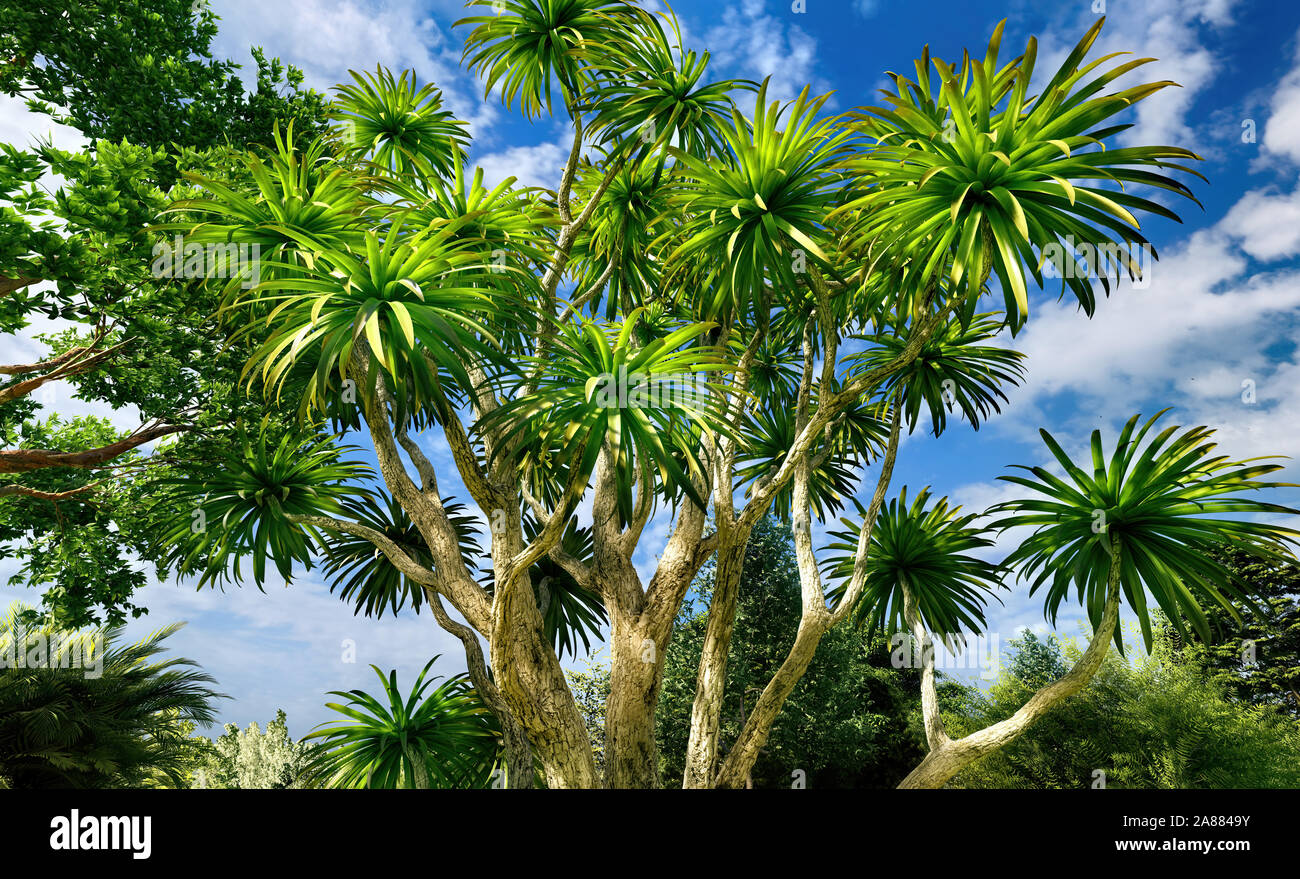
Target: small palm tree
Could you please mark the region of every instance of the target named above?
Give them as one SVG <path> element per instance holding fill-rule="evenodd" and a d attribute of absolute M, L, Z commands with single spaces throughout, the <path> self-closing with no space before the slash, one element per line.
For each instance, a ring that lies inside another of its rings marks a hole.
<path fill-rule="evenodd" d="M 870 536 L 871 544 L 867 557 L 865 588 L 849 616 L 857 625 L 892 632 L 900 630 L 904 621 L 910 630 L 918 617 L 930 632 L 955 635 L 962 631 L 980 631 L 985 625 L 983 608 L 993 590 L 1000 587 L 1001 568 L 975 556 L 973 552 L 993 546 L 986 529 L 975 525 L 976 514 L 959 515 L 961 507 L 951 507 L 945 497 L 932 502 L 928 489 L 922 490 L 909 505 L 906 486 L 898 497 L 882 508 Z M 847 529 L 830 535 L 838 540 L 830 545 L 826 570 L 830 578 L 840 582 L 828 591 L 828 599 L 838 603 L 852 574 L 865 510 L 860 507 L 858 520 L 842 519 Z"/>
<path fill-rule="evenodd" d="M 166 490 L 157 506 L 193 510 L 191 518 L 170 521 L 158 536 L 171 562 L 182 575 L 199 575 L 199 585 L 220 581 L 233 574 L 235 581 L 242 581 L 241 560 L 251 558 L 254 581 L 260 588 L 265 581 L 268 556 L 273 560 L 281 576 L 288 582 L 295 561 L 311 568 L 313 547 L 322 540 L 317 529 L 296 523 L 295 517 L 338 514 L 343 508 L 342 499 L 357 494 L 346 482 L 366 476 L 366 467 L 340 459 L 341 449 L 325 441 L 324 436 L 314 433 L 285 434 L 277 444 L 266 430 L 242 448 L 229 453 L 220 467 L 177 473 L 163 482 Z M 233 570 L 225 563 L 234 558 Z"/>
<path fill-rule="evenodd" d="M 1099 430 L 1092 432 L 1089 463 L 1076 464 L 1049 433 L 1041 431 L 1045 443 L 1065 473 L 1064 479 L 1041 467 L 1025 467 L 1029 475 L 1000 477 L 1031 490 L 1034 496 L 997 505 L 988 512 L 999 517 L 991 526 L 1000 530 L 1024 527 L 1036 529 L 1004 562 L 1032 581 L 1031 594 L 1046 586 L 1045 612 L 1053 622 L 1061 604 L 1071 594 L 1086 609 L 1095 631 L 1087 649 L 1066 675 L 1042 688 L 1012 717 L 954 741 L 945 734 L 933 688 L 932 657 L 927 666 L 929 685 L 923 697 L 930 753 L 903 782 L 901 787 L 939 787 L 966 766 L 1015 739 L 1050 708 L 1081 690 L 1101 667 L 1112 639 L 1122 649 L 1118 619 L 1121 603 L 1136 614 L 1149 650 L 1152 642 L 1148 595 L 1181 633 L 1189 621 L 1205 638 L 1209 632 L 1202 604 L 1215 603 L 1236 616 L 1229 599 L 1248 599 L 1248 584 L 1212 555 L 1224 542 L 1255 557 L 1276 562 L 1291 558 L 1300 531 L 1246 517 L 1300 514 L 1287 507 L 1241 496 L 1265 489 L 1294 486 L 1259 479 L 1283 467 L 1266 459 L 1235 460 L 1214 453 L 1211 429 L 1169 427 L 1149 437 L 1163 411 L 1140 425 L 1136 414 L 1126 423 L 1108 460 Z"/>
<path fill-rule="evenodd" d="M 693 487 L 691 478 L 702 471 L 699 430 L 728 433 L 710 383 L 698 378 L 726 367 L 721 351 L 695 343 L 713 324 L 695 323 L 677 326 L 644 344 L 634 337 L 644 310 L 636 309 L 619 324 L 604 326 L 586 319 L 558 327 L 555 342 L 535 391 L 512 399 L 483 419 L 484 429 L 508 432 L 514 437 L 513 453 L 522 471 L 552 472 L 556 464 L 590 477 L 603 450 L 607 450 L 617 478 L 619 509 L 626 519 L 632 519 L 634 486 L 647 472 L 657 472 L 668 490 L 685 494 L 700 507 L 706 504 Z"/>
<path fill-rule="evenodd" d="M 681 273 L 698 275 L 699 289 L 707 291 L 696 306 L 708 318 L 756 309 L 767 310 L 760 300 L 767 285 L 786 292 L 797 289 L 800 263 L 830 264 L 830 259 L 816 241 L 825 238 L 826 219 L 844 182 L 839 168 L 848 153 L 849 133 L 819 114 L 831 96 L 811 97 L 806 87 L 792 104 L 768 103 L 766 81 L 758 91 L 752 124 L 733 108 L 731 124 L 718 131 L 727 149 L 721 157 L 697 156 L 674 150 L 685 175 L 677 205 L 684 216 L 683 242 L 669 258 Z"/>
<path fill-rule="evenodd" d="M 303 739 L 319 741 L 307 766 L 307 776 L 320 785 L 333 788 L 427 789 L 480 788 L 490 784 L 500 749 L 500 733 L 495 719 L 470 686 L 466 675 L 456 675 L 435 686 L 440 677 L 425 678 L 438 656 L 433 657 L 421 671 L 408 697 L 403 697 L 398 687 L 396 669 L 386 677 L 376 666 L 370 666 L 381 679 L 381 701 L 362 690 L 330 693 L 348 700 L 348 704 L 326 703 L 328 707 L 356 722 L 339 721 L 323 724 Z"/>
<path fill-rule="evenodd" d="M 189 732 L 195 724 L 208 728 L 215 718 L 212 702 L 225 697 L 206 686 L 216 681 L 187 658 L 156 659 L 166 648 L 161 644 L 184 624 L 180 622 L 158 629 L 136 643 L 120 646 L 121 626 L 74 634 L 62 632 L 52 625 L 31 622 L 33 611 L 15 602 L 0 621 L 0 653 L 21 652 L 38 643 L 53 644 L 51 636 L 60 635 L 61 650 L 48 649 L 48 663 L 0 670 L 0 774 L 13 789 L 111 788 L 166 785 L 181 788 L 196 753 Z M 102 656 L 76 667 L 72 653 L 73 647 L 84 660 L 88 651 L 103 650 Z"/>
<path fill-rule="evenodd" d="M 611 47 L 633 42 L 632 37 L 652 30 L 654 21 L 646 12 L 622 0 L 471 0 L 467 7 L 485 7 L 493 13 L 470 16 L 455 22 L 454 27 L 474 25 L 465 42 L 464 63 L 485 80 L 485 92 L 490 94 L 499 83 L 503 103 L 511 108 L 517 100 L 524 115 L 532 118 L 552 109 L 552 92 L 558 88 L 569 106 L 576 103 L 599 73 L 583 57 L 588 45 L 608 52 Z"/>

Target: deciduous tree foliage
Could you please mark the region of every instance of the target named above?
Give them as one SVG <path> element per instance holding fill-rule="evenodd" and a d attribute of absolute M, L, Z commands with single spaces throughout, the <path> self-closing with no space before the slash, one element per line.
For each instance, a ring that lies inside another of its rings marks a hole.
<path fill-rule="evenodd" d="M 1186 652 L 1190 660 L 1204 665 L 1215 680 L 1242 701 L 1278 708 L 1294 716 L 1300 716 L 1300 567 L 1295 562 L 1260 559 L 1226 544 L 1211 551 L 1211 556 L 1248 586 L 1246 600 L 1233 600 L 1228 608 L 1217 605 L 1206 607 L 1211 639 L 1171 636 L 1176 650 Z"/>
<path fill-rule="evenodd" d="M 186 786 L 198 789 L 282 789 L 302 787 L 309 746 L 295 741 L 288 734 L 286 712 L 278 710 L 275 719 L 267 723 L 264 731 L 255 721 L 243 730 L 233 723 L 226 724 L 223 732 L 214 742 L 204 738 L 194 737 L 201 752 Z"/>
<path fill-rule="evenodd" d="M 0 2 L 0 91 L 26 98 L 31 107 L 77 129 L 90 143 L 80 151 L 61 150 L 48 143 L 0 145 L 0 334 L 38 327 L 48 353 L 29 362 L 0 364 L 0 552 L 22 559 L 18 581 L 45 588 L 44 608 L 69 626 L 143 613 L 131 596 L 146 580 L 134 558 L 150 558 L 151 469 L 168 462 L 204 461 L 229 446 L 240 422 L 286 424 L 266 402 L 241 395 L 236 386 L 249 350 L 227 346 L 215 330 L 216 293 L 204 284 L 205 267 L 185 272 L 183 253 L 167 259 L 175 237 L 160 228 L 165 206 L 192 193 L 176 182 L 181 171 L 201 169 L 239 191 L 256 190 L 231 157 L 252 144 L 271 142 L 275 125 L 293 123 L 302 136 L 323 130 L 324 97 L 301 88 L 301 73 L 257 53 L 257 91 L 247 93 L 232 62 L 213 60 L 208 47 L 217 27 L 209 9 L 186 2 L 147 3 L 104 0 L 87 3 Z M 59 419 L 60 401 L 51 392 L 67 383 L 83 399 L 140 414 L 140 427 L 122 433 L 100 418 Z M 166 453 L 143 454 L 158 443 Z"/>
<path fill-rule="evenodd" d="M 1173 627 L 1157 627 L 1152 654 L 1126 658 L 1112 650 L 1088 688 L 1073 700 L 1057 706 L 1019 740 L 965 770 L 952 781 L 955 786 L 1048 789 L 1115 788 L 1294 788 L 1300 781 L 1300 724 L 1265 706 L 1242 704 L 1197 661 L 1177 652 Z M 954 704 L 948 717 L 954 727 L 974 730 L 1012 715 L 1035 691 L 1063 675 L 1081 652 L 1078 648 L 1028 634 L 1012 645 L 1011 661 L 987 695 L 974 692 L 968 705 Z"/>

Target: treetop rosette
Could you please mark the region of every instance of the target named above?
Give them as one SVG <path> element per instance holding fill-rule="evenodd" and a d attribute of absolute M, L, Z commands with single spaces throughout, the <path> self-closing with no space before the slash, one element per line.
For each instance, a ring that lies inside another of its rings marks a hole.
<path fill-rule="evenodd" d="M 1091 471 L 1075 462 L 1045 429 L 1039 433 L 1065 474 L 1064 479 L 1041 467 L 1013 465 L 1029 474 L 998 477 L 1033 491 L 1033 497 L 1003 503 L 990 510 L 996 530 L 1031 526 L 1034 530 L 1005 560 L 1031 582 L 1031 594 L 1046 586 L 1045 614 L 1052 622 L 1072 589 L 1095 626 L 1101 619 L 1115 547 L 1124 602 L 1138 618 L 1146 648 L 1152 645 L 1148 592 L 1181 635 L 1188 621 L 1202 638 L 1210 637 L 1202 602 L 1212 602 L 1237 616 L 1228 599 L 1251 600 L 1239 578 L 1209 554 L 1213 548 L 1227 545 L 1268 561 L 1285 561 L 1300 538 L 1300 530 L 1252 518 L 1257 516 L 1300 515 L 1295 509 L 1240 494 L 1296 485 L 1259 479 L 1283 468 L 1274 458 L 1235 459 L 1216 454 L 1210 428 L 1169 426 L 1154 436 L 1148 435 L 1168 410 L 1163 410 L 1139 425 L 1139 414 L 1126 421 L 1107 460 L 1100 430 L 1093 431 L 1090 442 Z M 1122 650 L 1121 630 L 1115 627 L 1115 645 Z"/>
<path fill-rule="evenodd" d="M 1002 586 L 1003 568 L 973 554 L 994 546 L 986 526 L 977 526 L 978 513 L 960 515 L 960 507 L 951 506 L 947 498 L 932 499 L 928 488 L 918 493 L 909 506 L 906 486 L 880 512 L 871 532 L 865 586 L 849 615 L 856 625 L 888 632 L 911 631 L 904 614 L 904 589 L 913 594 L 921 620 L 928 631 L 954 636 L 985 631 L 984 607 Z M 827 600 L 834 606 L 843 599 L 853 572 L 866 509 L 859 504 L 857 518 L 842 517 L 845 530 L 832 532 L 824 571 L 836 583 L 827 592 Z"/>
<path fill-rule="evenodd" d="M 1105 141 L 1133 126 L 1109 123 L 1110 118 L 1175 82 L 1159 81 L 1098 95 L 1108 84 L 1155 59 L 1139 58 L 1105 68 L 1121 52 L 1083 63 L 1103 27 L 1104 17 L 1093 25 L 1035 96 L 1029 92 L 1038 47 L 1032 36 L 1021 56 L 1002 64 L 998 59 L 1004 22 L 998 25 L 982 61 L 965 54 L 956 69 L 925 51 L 916 63 L 916 80 L 892 73 L 894 90 L 884 92 L 885 105 L 850 112 L 853 128 L 876 143 L 848 158 L 845 166 L 859 192 L 836 211 L 852 216 L 852 237 L 878 260 L 914 264 L 922 287 L 942 282 L 975 298 L 990 272 L 997 278 L 1004 297 L 1006 321 L 1014 333 L 1022 326 L 1029 310 L 1026 270 L 1041 288 L 1043 260 L 1065 239 L 1088 244 L 1111 259 L 1084 277 L 1062 270 L 1062 293 L 1067 286 L 1089 316 L 1095 310 L 1094 278 L 1109 295 L 1111 271 L 1135 277 L 1140 272 L 1133 248 L 1150 244 L 1139 230 L 1138 214 L 1146 212 L 1178 221 L 1177 215 L 1157 202 L 1124 191 L 1127 184 L 1150 185 L 1196 201 L 1190 189 L 1163 169 L 1201 175 L 1177 160 L 1200 159 L 1194 152 L 1173 146 L 1106 147 Z"/>

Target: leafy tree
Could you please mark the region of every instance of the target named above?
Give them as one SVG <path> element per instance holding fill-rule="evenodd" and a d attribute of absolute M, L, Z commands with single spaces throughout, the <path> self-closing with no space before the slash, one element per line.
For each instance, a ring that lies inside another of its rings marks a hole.
<path fill-rule="evenodd" d="M 568 669 L 566 676 L 589 736 L 590 744 L 598 771 L 604 773 L 605 733 L 605 707 L 610 693 L 610 676 L 608 663 L 599 661 L 594 655 L 584 659 L 584 669 Z"/>
<path fill-rule="evenodd" d="M 15 580 L 47 588 L 42 603 L 66 625 L 81 626 L 143 613 L 130 598 L 146 579 L 131 557 L 150 558 L 152 472 L 168 464 L 209 461 L 242 421 L 276 420 L 273 408 L 238 394 L 239 373 L 251 349 L 228 347 L 214 331 L 217 301 L 201 280 L 207 268 L 190 271 L 162 225 L 165 211 L 196 192 L 175 182 L 181 172 L 202 170 L 242 192 L 253 188 L 251 178 L 234 175 L 233 150 L 270 142 L 276 124 L 293 124 L 302 137 L 324 129 L 323 96 L 300 88 L 302 73 L 258 54 L 257 92 L 246 93 L 231 62 L 212 60 L 208 47 L 216 27 L 210 10 L 177 0 L 164 3 L 98 0 L 88 3 L 0 3 L 0 90 L 28 97 L 31 106 L 79 129 L 93 144 L 80 152 L 0 143 L 0 333 L 20 332 L 38 317 L 59 321 L 59 328 L 40 337 L 50 353 L 38 362 L 0 365 L 0 544 L 23 562 Z M 57 381 L 69 382 L 81 398 L 140 411 L 140 428 L 121 433 L 99 419 L 60 419 L 44 393 Z M 61 185 L 49 194 L 39 181 L 55 174 Z"/>
<path fill-rule="evenodd" d="M 959 787 L 1038 788 L 1294 788 L 1300 781 L 1300 725 L 1261 706 L 1242 706 L 1196 662 L 1176 651 L 1173 627 L 1157 629 L 1152 653 L 1127 660 L 1112 650 L 1089 685 L 1072 700 L 1057 705 L 1017 741 L 963 770 L 951 783 Z M 1011 716 L 1038 689 L 1063 675 L 1083 652 L 1076 646 L 1028 635 L 1012 643 L 1011 659 L 985 698 L 982 694 L 959 711 L 945 715 L 954 728 L 973 731 Z"/>
<path fill-rule="evenodd" d="M 1192 661 L 1205 665 L 1212 673 L 1216 681 L 1241 700 L 1256 705 L 1272 705 L 1300 718 L 1300 570 L 1294 562 L 1263 560 L 1236 549 L 1229 544 L 1212 549 L 1210 555 L 1249 588 L 1250 602 L 1233 601 L 1231 610 L 1215 605 L 1206 609 L 1213 638 L 1207 642 L 1196 638 L 1182 639 L 1173 634 L 1176 643 L 1189 653 Z"/>
<path fill-rule="evenodd" d="M 1126 112 L 1171 82 L 1107 89 L 1149 60 L 1090 59 L 1100 20 L 1045 78 L 1036 71 L 1036 40 L 1005 61 L 999 25 L 985 51 L 953 65 L 924 53 L 912 79 L 894 74 L 882 104 L 831 117 L 808 88 L 788 104 L 768 100 L 766 84 L 708 81 L 707 58 L 685 49 L 674 19 L 623 0 L 473 0 L 464 61 L 510 107 L 568 118 L 574 142 L 555 190 L 521 189 L 460 170 L 468 137 L 429 85 L 379 69 L 339 88 L 333 107 L 343 125 L 306 142 L 285 130 L 271 149 L 185 177 L 196 193 L 169 206 L 192 242 L 259 245 L 256 285 L 214 277 L 203 292 L 250 389 L 264 393 L 273 435 L 223 433 L 213 460 L 255 461 L 295 430 L 319 452 L 350 426 L 370 440 L 383 484 L 263 467 L 260 492 L 247 492 L 238 467 L 181 482 L 165 497 L 173 522 L 155 555 L 198 575 L 202 547 L 215 550 L 202 575 L 269 551 L 280 570 L 353 551 L 362 539 L 394 570 L 348 590 L 358 608 L 422 604 L 464 645 L 473 688 L 500 723 L 512 786 L 531 784 L 535 754 L 551 787 L 652 787 L 662 783 L 655 717 L 673 630 L 698 571 L 715 564 L 691 707 L 682 783 L 688 787 L 743 787 L 751 777 L 780 715 L 832 628 L 853 616 L 890 625 L 903 618 L 924 643 L 928 626 L 979 625 L 992 571 L 954 558 L 960 583 L 918 580 L 910 615 L 907 547 L 897 543 L 893 579 L 873 575 L 874 530 L 887 498 L 904 421 L 914 430 L 924 409 L 940 434 L 956 411 L 973 425 L 995 413 L 1023 364 L 994 340 L 1023 326 L 1044 264 L 1078 242 L 1097 258 L 1088 272 L 1058 272 L 1086 315 L 1124 274 L 1135 277 L 1140 215 L 1176 218 L 1149 190 L 1193 196 L 1181 179 L 1197 156 L 1174 145 L 1115 146 Z M 1204 628 L 1202 608 L 1237 591 L 1200 552 L 1213 521 L 1241 547 L 1280 557 L 1280 532 L 1238 518 L 1277 507 L 1235 498 L 1275 467 L 1205 458 L 1208 432 L 1196 428 L 1171 444 L 1163 433 L 1135 463 L 1132 421 L 1109 468 L 1097 457 L 1093 482 L 1049 441 L 1076 488 L 1039 469 L 1026 484 L 1056 507 L 1005 506 L 995 526 L 1049 522 L 1008 561 L 1046 588 L 1046 609 L 1054 616 L 1074 573 L 1101 645 L 1033 710 L 1081 688 L 1113 633 L 1120 595 L 1142 617 L 1148 591 L 1176 624 Z M 724 749 L 724 710 L 746 549 L 756 525 L 774 511 L 793 532 L 800 620 L 786 652 L 745 704 L 744 722 Z M 594 631 L 608 619 L 610 659 L 602 772 L 560 660 L 573 623 Z M 934 673 L 922 671 L 929 753 L 908 784 L 939 784 L 1031 718 L 982 739 L 942 740 Z M 967 557 L 985 538 L 952 510 L 908 507 L 900 496 L 894 518 L 906 509 L 944 552 Z M 817 553 L 812 523 L 835 516 L 860 487 L 870 496 L 843 551 Z M 437 432 L 470 498 L 450 500 L 420 438 Z M 655 517 L 670 528 L 648 582 L 633 563 Z M 216 534 L 179 527 L 209 496 L 227 503 Z M 354 512 L 369 494 L 404 511 L 382 527 Z M 464 538 L 469 500 L 489 529 L 485 553 Z M 542 590 L 544 560 L 566 576 Z M 585 500 L 593 517 L 584 534 L 575 513 Z M 1115 530 L 1089 530 L 1099 509 Z M 552 613 L 557 594 L 576 602 L 563 614 Z"/>
<path fill-rule="evenodd" d="M 217 32 L 217 17 L 206 3 L 187 0 L 50 0 L 37 5 L 7 0 L 0 5 L 0 93 L 25 97 L 32 108 L 49 114 L 55 121 L 76 128 L 92 141 L 129 142 L 140 145 L 203 148 L 227 142 L 240 147 L 264 142 L 276 121 L 297 120 L 300 127 L 319 125 L 324 102 L 319 94 L 302 90 L 303 73 L 253 49 L 257 66 L 256 91 L 248 95 L 238 75 L 238 63 L 214 58 L 210 46 Z"/>
<path fill-rule="evenodd" d="M 226 724 L 224 731 L 205 751 L 205 760 L 195 772 L 191 787 L 223 789 L 280 789 L 301 787 L 310 748 L 294 741 L 288 734 L 286 713 L 278 709 L 276 718 L 268 723 L 264 732 L 255 721 L 242 731 L 234 724 Z"/>
<path fill-rule="evenodd" d="M 1144 643 L 1149 650 L 1153 640 L 1148 594 L 1180 635 L 1190 626 L 1205 638 L 1209 623 L 1202 606 L 1216 604 L 1231 611 L 1230 597 L 1245 599 L 1248 587 L 1208 553 L 1225 540 L 1254 557 L 1274 563 L 1285 561 L 1299 531 L 1235 517 L 1253 514 L 1294 514 L 1294 510 L 1241 495 L 1283 485 L 1259 479 L 1282 468 L 1280 464 L 1215 456 L 1209 428 L 1169 426 L 1153 437 L 1150 432 L 1164 413 L 1158 413 L 1138 426 L 1139 415 L 1127 421 L 1108 460 L 1099 430 L 1093 432 L 1090 445 L 1091 474 L 1072 460 L 1050 433 L 1040 431 L 1049 450 L 1066 475 L 1065 480 L 1041 467 L 1023 467 L 1029 475 L 1000 477 L 1034 492 L 1028 499 L 1008 501 L 991 509 L 993 529 L 1034 528 L 1003 563 L 1031 582 L 1031 594 L 1046 586 L 1045 611 L 1051 621 L 1072 590 L 1095 628 L 1090 644 L 1066 674 L 1038 689 L 1013 716 L 953 740 L 946 732 L 933 684 L 933 654 L 926 657 L 923 699 L 929 752 L 901 787 L 939 787 L 971 763 L 1013 741 L 1054 705 L 1078 693 L 1103 665 L 1110 640 L 1123 649 L 1118 612 L 1122 600 L 1136 615 Z M 885 546 L 874 563 L 898 570 L 898 592 L 876 599 L 868 592 L 864 598 L 878 603 L 882 616 L 886 600 L 896 607 L 901 597 L 907 622 L 923 645 L 932 631 L 945 631 L 942 617 L 924 607 L 934 594 L 929 587 L 914 587 L 907 571 L 910 559 L 900 554 L 896 562 Z M 955 567 L 967 552 L 959 543 L 941 547 L 936 539 L 943 528 L 927 518 L 914 525 Z M 941 607 L 957 602 L 970 589 L 958 580 L 939 592 Z"/>
<path fill-rule="evenodd" d="M 8 658 L 0 672 L 0 774 L 13 789 L 183 786 L 197 754 L 190 735 L 195 725 L 210 726 L 214 717 L 212 701 L 223 697 L 207 686 L 215 681 L 186 658 L 157 659 L 166 648 L 161 644 L 183 624 L 163 626 L 135 644 L 122 645 L 120 627 L 73 633 L 35 620 L 33 610 L 15 602 L 0 621 L 0 654 Z"/>

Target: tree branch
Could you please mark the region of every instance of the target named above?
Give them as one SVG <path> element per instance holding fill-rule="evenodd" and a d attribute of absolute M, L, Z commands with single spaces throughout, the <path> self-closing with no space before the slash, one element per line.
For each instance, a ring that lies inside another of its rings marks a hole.
<path fill-rule="evenodd" d="M 83 469 L 99 467 L 123 454 L 160 437 L 192 429 L 189 425 L 153 425 L 142 427 L 123 440 L 98 448 L 74 452 L 63 452 L 35 449 L 0 450 L 0 473 L 17 473 L 55 467 L 65 467 Z"/>

